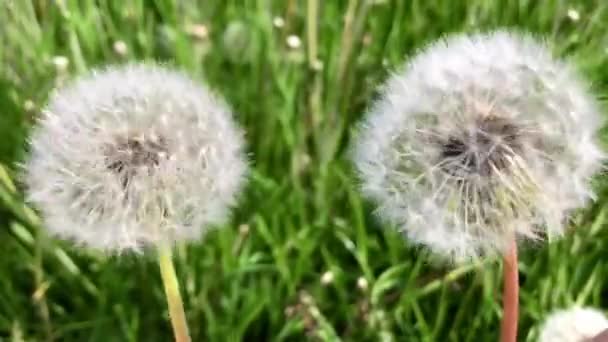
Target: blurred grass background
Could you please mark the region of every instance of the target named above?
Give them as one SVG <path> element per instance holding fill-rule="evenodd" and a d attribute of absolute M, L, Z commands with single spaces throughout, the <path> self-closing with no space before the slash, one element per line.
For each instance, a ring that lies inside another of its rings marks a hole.
<path fill-rule="evenodd" d="M 210 233 L 202 243 L 179 247 L 176 260 L 192 334 L 195 341 L 340 341 L 497 341 L 500 314 L 500 262 L 492 261 L 452 268 L 436 261 L 375 220 L 372 206 L 361 199 L 346 154 L 353 127 L 375 95 L 379 84 L 415 50 L 446 33 L 511 27 L 545 35 L 557 55 L 568 56 L 588 78 L 602 100 L 608 98 L 608 3 L 601 0 L 502 0 L 331 0 L 224 0 L 190 1 L 170 0 L 96 1 L 0 0 L 0 341 L 169 341 L 171 332 L 157 266 L 151 256 L 108 257 L 84 251 L 45 237 L 35 213 L 24 204 L 18 180 L 18 162 L 25 156 L 27 133 L 53 88 L 94 67 L 136 60 L 160 61 L 187 71 L 225 96 L 233 106 L 239 122 L 246 128 L 254 169 L 247 191 L 229 226 Z M 522 283 L 520 340 L 535 341 L 541 320 L 552 310 L 577 304 L 608 308 L 608 238 L 606 228 L 607 181 L 598 178 L 599 201 L 574 217 L 571 234 L 564 240 L 523 248 L 520 265 Z"/>

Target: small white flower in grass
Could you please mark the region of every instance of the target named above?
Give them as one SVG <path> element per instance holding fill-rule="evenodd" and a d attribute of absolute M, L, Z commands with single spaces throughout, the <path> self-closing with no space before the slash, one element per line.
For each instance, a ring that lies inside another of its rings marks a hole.
<path fill-rule="evenodd" d="M 321 284 L 326 285 L 328 285 L 332 283 L 334 279 L 334 273 L 331 271 L 326 271 L 321 277 Z"/>
<path fill-rule="evenodd" d="M 501 31 L 495 33 L 450 36 L 425 48 L 385 85 L 382 95 L 372 107 L 355 143 L 353 157 L 361 178 L 363 192 L 378 204 L 378 215 L 393 224 L 415 243 L 425 245 L 438 254 L 460 261 L 483 255 L 505 253 L 513 238 L 538 238 L 561 235 L 568 217 L 573 209 L 583 206 L 592 195 L 588 180 L 599 169 L 604 156 L 596 141 L 596 133 L 601 125 L 597 104 L 575 72 L 565 62 L 552 58 L 546 47 L 529 36 Z"/>
<path fill-rule="evenodd" d="M 293 49 L 297 49 L 300 48 L 302 43 L 300 37 L 296 35 L 289 35 L 286 40 L 287 46 Z"/>
<path fill-rule="evenodd" d="M 367 290 L 369 285 L 367 279 L 362 276 L 360 276 L 357 280 L 357 286 L 360 290 L 365 291 Z"/>
<path fill-rule="evenodd" d="M 608 328 L 608 320 L 603 313 L 598 310 L 591 308 L 584 308 L 577 307 L 569 309 L 557 311 L 551 314 L 542 325 L 538 342 L 586 342 Z"/>
<path fill-rule="evenodd" d="M 110 251 L 132 250 L 181 240 L 198 239 L 209 227 L 225 220 L 244 182 L 247 164 L 243 149 L 243 133 L 236 125 L 226 104 L 204 87 L 178 72 L 152 65 L 128 65 L 100 70 L 78 79 L 52 96 L 31 138 L 31 156 L 24 166 L 28 197 L 40 210 L 48 228 L 55 235 L 72 240 L 89 247 Z"/>
<path fill-rule="evenodd" d="M 580 19 L 580 15 L 578 11 L 576 9 L 570 8 L 572 9 L 568 9 L 567 14 L 568 18 L 574 22 L 578 21 Z"/>
<path fill-rule="evenodd" d="M 23 107 L 24 111 L 28 112 L 32 112 L 36 109 L 36 105 L 35 104 L 32 100 L 29 99 L 25 101 Z"/>
<path fill-rule="evenodd" d="M 120 56 L 126 56 L 128 52 L 128 47 L 124 41 L 120 40 L 114 42 L 113 47 L 115 53 Z"/>
<path fill-rule="evenodd" d="M 277 28 L 283 28 L 285 25 L 285 20 L 281 17 L 278 16 L 273 18 L 273 25 Z"/>
<path fill-rule="evenodd" d="M 57 72 L 62 73 L 66 71 L 68 67 L 70 62 L 68 58 L 64 56 L 55 56 L 52 58 L 52 62 L 55 67 Z"/>
<path fill-rule="evenodd" d="M 186 27 L 186 32 L 191 36 L 199 40 L 204 40 L 208 38 L 209 34 L 209 30 L 207 26 L 203 24 L 192 24 L 187 26 Z"/>
<path fill-rule="evenodd" d="M 323 64 L 322 60 L 318 59 L 316 59 L 312 62 L 311 67 L 312 69 L 316 71 L 322 71 L 323 69 Z"/>

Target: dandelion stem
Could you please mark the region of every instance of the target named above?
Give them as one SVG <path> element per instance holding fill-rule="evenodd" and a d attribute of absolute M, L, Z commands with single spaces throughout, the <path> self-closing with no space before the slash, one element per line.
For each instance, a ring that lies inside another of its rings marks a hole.
<path fill-rule="evenodd" d="M 176 274 L 172 258 L 172 252 L 170 247 L 166 245 L 159 246 L 159 262 L 162 279 L 168 304 L 170 317 L 176 342 L 191 342 L 190 338 L 182 300 L 180 293 L 178 280 Z"/>
<path fill-rule="evenodd" d="M 503 314 L 501 328 L 501 342 L 516 342 L 517 337 L 518 317 L 519 295 L 519 284 L 518 265 L 517 248 L 515 240 L 513 238 L 509 250 L 505 255 L 503 261 Z"/>

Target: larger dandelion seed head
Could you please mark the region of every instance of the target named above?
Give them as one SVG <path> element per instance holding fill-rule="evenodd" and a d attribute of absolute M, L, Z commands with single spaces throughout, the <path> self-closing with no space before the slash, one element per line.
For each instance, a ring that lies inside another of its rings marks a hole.
<path fill-rule="evenodd" d="M 247 167 L 243 149 L 243 134 L 234 123 L 228 106 L 203 87 L 180 73 L 151 65 L 128 65 L 95 72 L 56 92 L 50 100 L 42 117 L 31 138 L 31 155 L 25 166 L 25 179 L 29 200 L 39 208 L 49 230 L 54 234 L 94 248 L 113 251 L 129 250 L 187 239 L 199 238 L 207 228 L 224 220 L 242 186 Z"/>
<path fill-rule="evenodd" d="M 560 310 L 553 313 L 548 317 L 542 326 L 540 331 L 539 342 L 585 342 L 589 341 L 606 329 L 608 329 L 608 320 L 603 313 L 598 310 L 591 308 L 585 308 L 576 307 L 565 310 Z"/>
<path fill-rule="evenodd" d="M 496 32 L 491 34 L 455 35 L 430 45 L 411 60 L 402 71 L 392 76 L 386 85 L 383 94 L 367 115 L 354 149 L 354 160 L 360 174 L 364 193 L 377 202 L 379 215 L 399 228 L 413 241 L 427 246 L 434 252 L 459 260 L 506 251 L 512 238 L 526 237 L 533 238 L 562 234 L 566 220 L 571 210 L 581 206 L 592 195 L 588 180 L 599 168 L 603 155 L 594 138 L 600 122 L 596 103 L 572 69 L 562 61 L 553 59 L 544 46 L 528 36 L 505 32 Z"/>

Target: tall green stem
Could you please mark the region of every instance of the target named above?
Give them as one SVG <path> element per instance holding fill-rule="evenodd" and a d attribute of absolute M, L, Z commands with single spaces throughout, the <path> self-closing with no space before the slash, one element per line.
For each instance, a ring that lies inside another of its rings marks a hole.
<path fill-rule="evenodd" d="M 308 46 L 307 46 L 309 66 L 313 69 L 318 57 L 317 43 L 318 31 L 318 4 L 319 6 L 318 0 L 309 0 L 307 3 L 307 40 Z"/>
<path fill-rule="evenodd" d="M 161 274 L 162 279 L 168 304 L 170 317 L 176 342 L 190 342 L 191 340 L 189 334 L 188 327 L 178 281 L 172 259 L 172 252 L 170 246 L 164 245 L 159 247 L 158 255 Z"/>

